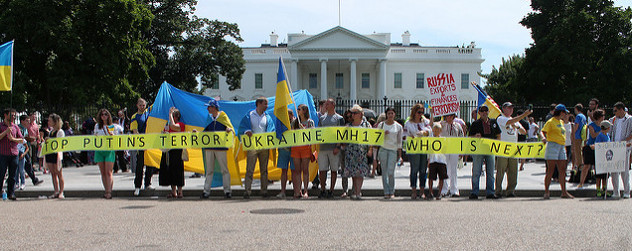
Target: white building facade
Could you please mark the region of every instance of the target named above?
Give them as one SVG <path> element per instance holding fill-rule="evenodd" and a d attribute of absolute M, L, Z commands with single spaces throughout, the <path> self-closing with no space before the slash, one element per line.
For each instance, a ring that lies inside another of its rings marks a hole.
<path fill-rule="evenodd" d="M 402 36 L 402 43 L 391 43 L 391 33 L 376 33 L 368 35 L 362 35 L 338 26 L 316 35 L 309 35 L 302 33 L 288 34 L 287 44 L 278 44 L 278 34 L 270 34 L 270 44 L 265 44 L 260 47 L 243 48 L 246 71 L 242 78 L 240 89 L 229 91 L 223 76 L 219 77 L 219 84 L 206 90 L 205 95 L 230 100 L 251 100 L 261 96 L 269 97 L 275 95 L 277 76 L 278 58 L 282 57 L 286 66 L 287 77 L 293 90 L 306 89 L 316 98 L 338 98 L 354 100 L 361 99 L 374 99 L 417 100 L 426 101 L 431 99 L 426 79 L 441 73 L 452 73 L 459 90 L 459 101 L 477 101 L 477 93 L 469 83 L 473 81 L 480 83 L 479 73 L 483 60 L 480 48 L 476 48 L 473 42 L 467 46 L 448 46 L 430 47 L 410 43 L 410 34 L 406 31 Z"/>

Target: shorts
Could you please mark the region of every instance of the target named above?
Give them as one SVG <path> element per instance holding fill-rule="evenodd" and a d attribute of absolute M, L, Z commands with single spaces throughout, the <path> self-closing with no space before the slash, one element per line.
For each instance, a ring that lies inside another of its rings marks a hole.
<path fill-rule="evenodd" d="M 286 149 L 280 148 L 279 147 L 278 152 L 277 167 L 281 169 L 287 169 L 289 164 L 289 166 L 290 170 L 294 170 L 295 168 L 293 159 L 292 159 L 290 151 Z"/>
<path fill-rule="evenodd" d="M 94 160 L 94 162 L 98 163 L 101 162 L 110 162 L 114 163 L 115 161 L 115 152 L 113 151 L 95 151 Z"/>
<path fill-rule="evenodd" d="M 311 146 L 307 145 L 305 146 L 299 146 L 291 147 L 291 157 L 294 158 L 305 158 L 310 159 L 312 154 L 311 150 Z"/>
<path fill-rule="evenodd" d="M 550 141 L 546 143 L 545 156 L 544 155 L 545 160 L 567 160 L 566 151 L 565 146 L 554 142 Z"/>
<path fill-rule="evenodd" d="M 447 167 L 446 164 L 437 162 L 433 162 L 429 164 L 429 172 L 428 179 L 433 180 L 437 180 L 437 175 L 440 180 L 448 179 L 447 171 Z"/>
<path fill-rule="evenodd" d="M 583 161 L 585 165 L 594 165 L 595 163 L 595 151 L 588 146 L 588 145 L 583 147 L 582 152 L 583 157 Z"/>
<path fill-rule="evenodd" d="M 342 151 L 340 151 L 336 154 L 334 156 L 333 151 L 334 150 L 321 150 L 318 155 L 318 161 L 319 171 L 321 171 L 325 172 L 330 170 L 333 172 L 337 172 L 340 170 L 340 166 Z"/>

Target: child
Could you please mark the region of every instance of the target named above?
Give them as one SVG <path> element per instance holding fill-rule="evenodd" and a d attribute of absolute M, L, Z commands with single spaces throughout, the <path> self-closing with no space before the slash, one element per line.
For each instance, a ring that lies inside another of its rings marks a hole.
<path fill-rule="evenodd" d="M 438 191 L 440 193 L 443 187 L 444 180 L 448 178 L 447 171 L 447 163 L 445 154 L 435 153 L 437 154 L 428 154 L 428 165 L 429 173 L 428 177 L 429 191 L 429 195 L 426 199 L 432 199 L 433 195 L 433 181 L 437 179 L 437 175 L 439 179 Z M 439 137 L 442 131 L 442 127 L 440 123 L 434 122 L 432 127 L 433 137 Z M 437 195 L 435 200 L 440 200 L 441 196 Z"/>
<path fill-rule="evenodd" d="M 24 190 L 25 186 L 25 169 L 24 169 L 26 161 L 25 157 L 29 151 L 28 141 L 24 140 L 21 144 L 18 144 L 19 159 L 18 160 L 18 170 L 16 173 L 15 178 L 16 182 L 15 183 L 16 188 L 19 188 L 19 190 Z"/>
<path fill-rule="evenodd" d="M 611 141 L 608 135 L 609 132 L 612 125 L 608 120 L 603 120 L 600 124 L 601 131 L 599 133 L 595 139 L 595 143 L 607 142 Z M 605 192 L 609 198 L 611 195 L 609 192 L 608 194 L 606 189 L 607 181 L 607 174 L 605 173 L 603 174 L 599 174 L 595 175 L 595 176 L 597 180 L 597 184 L 601 183 L 601 189 L 598 185 L 597 188 L 597 197 L 602 197 Z M 595 148 L 595 144 L 589 146 L 594 151 Z"/>

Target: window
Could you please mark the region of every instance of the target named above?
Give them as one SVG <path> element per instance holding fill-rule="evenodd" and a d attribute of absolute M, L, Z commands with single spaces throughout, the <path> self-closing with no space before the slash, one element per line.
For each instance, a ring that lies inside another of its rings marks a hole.
<path fill-rule="evenodd" d="M 336 73 L 335 76 L 335 88 L 338 89 L 343 89 L 344 85 L 343 77 L 343 73 Z"/>
<path fill-rule="evenodd" d="M 469 74 L 465 73 L 462 73 L 461 76 L 461 88 L 464 89 L 469 89 Z"/>
<path fill-rule="evenodd" d="M 263 89 L 263 74 L 261 73 L 255 73 L 255 89 Z"/>
<path fill-rule="evenodd" d="M 316 73 L 309 73 L 309 87 L 310 89 L 314 89 L 318 88 L 317 75 Z"/>
<path fill-rule="evenodd" d="M 424 88 L 425 82 L 425 74 L 423 73 L 417 73 L 416 76 L 416 88 L 420 89 Z"/>
<path fill-rule="evenodd" d="M 366 89 L 370 88 L 370 74 L 368 73 L 362 73 L 361 78 L 361 88 Z"/>
<path fill-rule="evenodd" d="M 219 89 L 219 79 L 217 78 L 213 79 L 215 80 L 211 80 L 210 86 L 209 84 L 210 89 Z"/>
<path fill-rule="evenodd" d="M 402 87 L 402 73 L 394 73 L 394 88 L 396 88 L 401 89 Z"/>

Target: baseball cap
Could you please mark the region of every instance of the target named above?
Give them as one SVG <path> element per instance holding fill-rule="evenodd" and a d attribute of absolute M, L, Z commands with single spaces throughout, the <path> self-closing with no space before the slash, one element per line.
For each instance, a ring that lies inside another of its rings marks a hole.
<path fill-rule="evenodd" d="M 566 111 L 564 112 L 568 113 L 570 112 L 566 109 L 565 105 L 561 104 L 559 104 L 555 107 L 555 111 Z"/>
<path fill-rule="evenodd" d="M 479 110 L 481 112 L 489 111 L 489 108 L 488 107 L 483 105 L 483 106 L 480 107 Z"/>
<path fill-rule="evenodd" d="M 212 100 L 208 100 L 210 101 L 206 104 L 205 105 L 210 107 L 211 106 L 216 107 L 218 110 L 220 107 L 220 106 L 218 102 L 214 99 L 210 99 Z"/>
<path fill-rule="evenodd" d="M 503 103 L 502 107 L 504 108 L 505 107 L 513 107 L 514 105 L 510 102 L 507 102 Z"/>
<path fill-rule="evenodd" d="M 613 125 L 607 120 L 603 120 L 600 125 L 601 128 L 603 129 L 607 129 L 611 127 Z"/>

